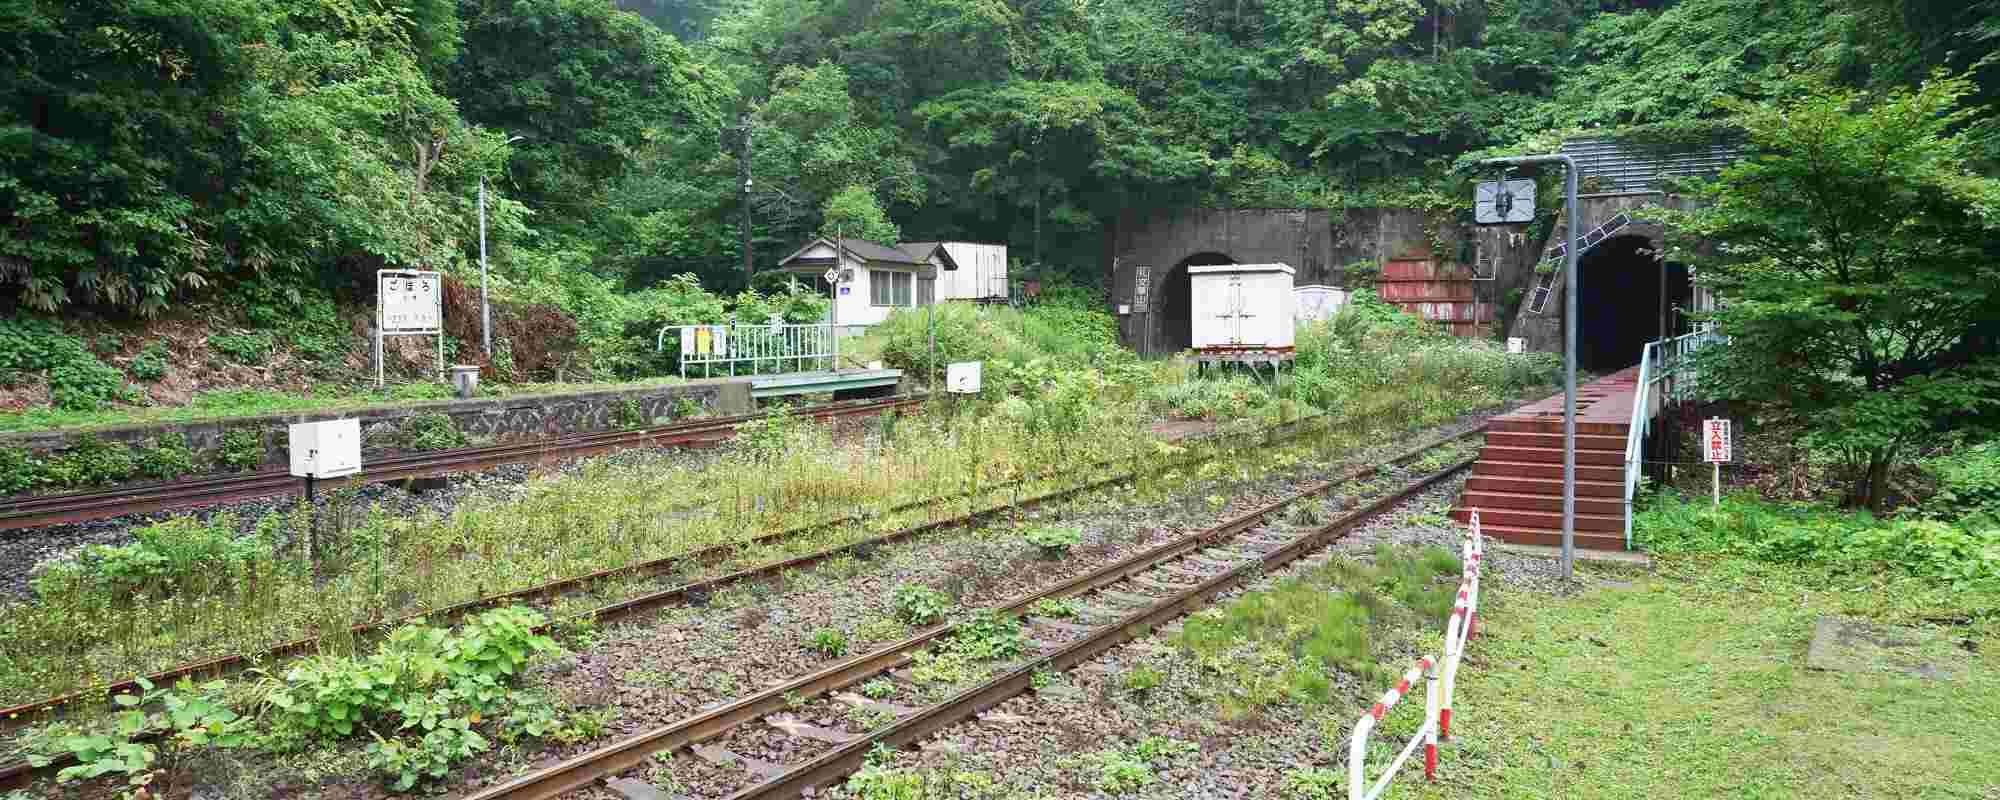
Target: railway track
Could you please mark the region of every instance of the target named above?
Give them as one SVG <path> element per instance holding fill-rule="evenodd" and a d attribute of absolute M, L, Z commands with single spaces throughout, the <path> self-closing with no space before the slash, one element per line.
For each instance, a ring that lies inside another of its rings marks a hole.
<path fill-rule="evenodd" d="M 701 446 L 729 439 L 739 425 L 768 416 L 770 412 L 684 421 L 638 429 L 578 434 L 534 441 L 395 455 L 369 461 L 363 474 L 319 482 L 329 488 L 353 484 L 388 482 L 489 469 L 504 464 L 561 460 L 638 447 Z M 0 498 L 0 531 L 82 522 L 139 513 L 191 508 L 300 492 L 301 481 L 284 470 L 267 470 L 245 475 L 221 475 L 133 485 L 98 491 Z M 797 416 L 821 419 L 871 415 L 919 404 L 923 398 L 906 395 L 886 399 L 847 401 L 811 406 L 792 412 Z"/>
<path fill-rule="evenodd" d="M 690 751 L 711 763 L 741 765 L 746 783 L 729 800 L 799 797 L 805 789 L 828 785 L 859 769 L 870 751 L 879 746 L 903 748 L 1031 688 L 1037 672 L 1066 670 L 1207 604 L 1218 595 L 1272 569 L 1316 551 L 1367 520 L 1472 464 L 1471 457 L 1411 480 L 1300 536 L 1285 537 L 1259 528 L 1276 512 L 1348 484 L 1405 468 L 1432 451 L 1477 433 L 1473 431 L 1427 443 L 1379 466 L 1362 468 L 1306 487 L 1292 495 L 996 608 L 993 613 L 1026 620 L 1025 637 L 1039 652 L 1005 668 L 1003 673 L 925 708 L 890 707 L 896 721 L 870 733 L 815 728 L 783 713 L 803 699 L 817 698 L 911 666 L 918 652 L 961 631 L 963 624 L 938 625 L 894 645 L 848 659 L 827 668 L 465 796 L 462 800 L 544 800 L 602 784 L 664 752 Z M 762 764 L 706 742 L 725 738 L 760 720 L 769 728 L 825 746 L 801 764 Z M 1084 626 L 1027 616 L 1039 601 L 1079 597 L 1100 624 Z M 837 699 L 856 706 L 870 703 L 858 695 L 844 694 Z"/>
<path fill-rule="evenodd" d="M 973 526 L 1087 493 L 1129 482 L 1146 474 L 1172 470 L 1221 457 L 1220 451 L 1160 460 L 1128 472 L 962 514 L 951 516 L 786 560 L 767 563 L 633 597 L 545 624 L 544 631 L 573 619 L 609 621 L 706 596 L 738 583 L 766 580 L 840 556 L 852 555 L 950 528 Z M 846 517 L 682 555 L 611 569 L 384 621 L 352 626 L 354 636 L 374 635 L 419 618 L 448 623 L 479 609 L 512 603 L 545 604 L 573 592 L 588 591 L 593 584 L 609 578 L 664 573 L 682 566 L 720 564 L 746 547 L 773 544 L 838 525 L 864 521 L 864 517 Z M 181 666 L 146 676 L 154 685 L 167 685 L 183 677 L 205 679 L 231 674 L 254 665 L 267 666 L 280 659 L 316 652 L 321 640 L 316 637 L 288 642 L 257 653 L 237 654 Z M 139 690 L 135 678 L 0 710 L 0 730 L 14 730 L 82 702 L 109 702 L 115 696 Z M 0 791 L 22 787 L 40 774 L 50 774 L 72 762 L 65 758 L 39 768 L 23 762 L 0 767 Z M 1290 439 L 1300 434 L 1306 425 L 1324 420 L 1309 418 L 1254 431 L 1254 441 L 1239 441 L 1236 449 Z M 904 503 L 889 510 L 893 513 L 962 499 L 961 494 Z M 1025 476 L 986 487 L 988 494 L 1046 476 Z M 1441 439 L 1435 445 L 1466 438 L 1477 431 Z M 1095 465 L 1100 469 L 1124 462 L 1113 459 Z"/>

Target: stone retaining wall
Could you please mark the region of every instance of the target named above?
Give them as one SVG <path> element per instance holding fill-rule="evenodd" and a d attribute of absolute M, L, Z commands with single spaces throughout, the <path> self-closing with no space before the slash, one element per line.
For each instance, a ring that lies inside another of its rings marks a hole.
<path fill-rule="evenodd" d="M 286 445 L 289 426 L 294 423 L 347 418 L 361 419 L 364 456 L 402 449 L 405 427 L 414 416 L 446 414 L 473 446 L 621 428 L 626 401 L 637 400 L 641 420 L 660 423 L 672 418 L 682 398 L 691 398 L 709 415 L 743 414 L 753 410 L 749 380 L 716 379 L 677 384 L 582 393 L 525 395 L 313 412 L 128 425 L 97 428 L 0 434 L 0 448 L 22 448 L 49 455 L 68 449 L 79 435 L 93 435 L 105 442 L 144 447 L 162 435 L 185 434 L 199 464 L 215 464 L 226 432 L 254 429 L 263 445 L 265 466 L 288 464 Z"/>

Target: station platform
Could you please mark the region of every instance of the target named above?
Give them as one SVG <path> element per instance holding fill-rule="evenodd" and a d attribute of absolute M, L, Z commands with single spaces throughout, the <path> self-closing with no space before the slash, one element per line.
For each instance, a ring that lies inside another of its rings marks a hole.
<path fill-rule="evenodd" d="M 1461 522 L 1469 521 L 1470 509 L 1479 509 L 1483 532 L 1508 543 L 1532 545 L 1560 545 L 1561 537 L 1563 469 L 1563 395 L 1559 393 L 1489 421 L 1483 447 L 1453 516 Z M 1637 367 L 1631 367 L 1577 387 L 1575 547 L 1611 551 L 1626 551 L 1625 533 L 1624 468 L 1625 451 L 1637 389 Z"/>
<path fill-rule="evenodd" d="M 859 369 L 855 370 L 804 372 L 756 376 L 749 378 L 752 397 L 758 399 L 794 395 L 828 393 L 848 393 L 857 395 L 871 391 L 892 393 L 902 379 L 902 369 Z"/>

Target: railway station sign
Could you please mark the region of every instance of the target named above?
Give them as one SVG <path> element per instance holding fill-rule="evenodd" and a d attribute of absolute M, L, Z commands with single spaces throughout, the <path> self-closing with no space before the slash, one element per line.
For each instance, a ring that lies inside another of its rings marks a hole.
<path fill-rule="evenodd" d="M 378 275 L 378 305 L 381 330 L 388 335 L 411 334 L 435 334 L 441 332 L 441 273 L 433 271 L 411 271 L 379 270 Z"/>
<path fill-rule="evenodd" d="M 373 351 L 378 389 L 385 384 L 383 339 L 389 336 L 408 335 L 432 335 L 436 337 L 437 375 L 441 381 L 445 371 L 443 350 L 441 273 L 436 271 L 404 270 L 377 270 L 378 310 L 373 339 Z"/>
<path fill-rule="evenodd" d="M 1712 418 L 1705 421 L 1703 429 L 1704 460 L 1713 463 L 1725 463 L 1732 460 L 1732 448 L 1730 420 L 1723 418 Z"/>

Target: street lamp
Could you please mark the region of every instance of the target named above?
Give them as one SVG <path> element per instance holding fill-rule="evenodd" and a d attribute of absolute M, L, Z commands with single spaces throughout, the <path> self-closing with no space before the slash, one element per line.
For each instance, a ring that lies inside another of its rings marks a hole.
<path fill-rule="evenodd" d="M 486 239 L 486 187 L 485 177 L 482 173 L 479 179 L 478 191 L 479 239 L 479 252 L 481 272 L 481 326 L 483 351 L 487 357 L 491 357 L 490 309 L 488 299 L 488 265 Z M 527 137 L 516 135 L 506 140 L 505 145 L 510 145 Z"/>

